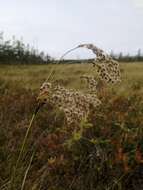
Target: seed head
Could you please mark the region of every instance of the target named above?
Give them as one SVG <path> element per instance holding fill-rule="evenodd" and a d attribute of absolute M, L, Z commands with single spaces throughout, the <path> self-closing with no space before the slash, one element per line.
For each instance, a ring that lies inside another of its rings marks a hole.
<path fill-rule="evenodd" d="M 83 75 L 85 76 L 80 77 L 85 80 L 88 86 L 88 93 L 85 93 L 71 89 L 66 89 L 65 87 L 47 82 L 43 83 L 40 89 L 40 92 L 38 98 L 38 102 L 43 105 L 49 103 L 61 110 L 65 113 L 65 116 L 68 124 L 77 123 L 81 121 L 83 119 L 87 118 L 90 112 L 91 107 L 95 108 L 101 104 L 101 101 L 98 99 L 97 94 L 97 88 L 98 84 L 94 76 Z M 106 83 L 115 83 L 120 81 L 120 73 L 119 66 L 118 62 L 112 59 L 112 57 L 107 54 L 101 49 L 97 47 L 92 44 L 82 44 L 77 47 L 69 51 L 68 52 L 68 53 L 74 49 L 84 47 L 88 49 L 92 50 L 96 57 L 93 62 L 93 66 L 97 66 L 97 72 L 100 79 L 102 81 Z"/>
<path fill-rule="evenodd" d="M 84 93 L 71 89 L 67 89 L 63 87 L 58 85 L 57 87 L 56 85 L 49 83 L 44 83 L 40 89 L 40 92 L 38 97 L 38 101 L 45 104 L 49 103 L 56 107 L 60 110 L 62 110 L 65 114 L 66 119 L 68 124 L 80 122 L 83 119 L 88 117 L 90 110 L 91 106 L 95 108 L 96 107 L 101 103 L 96 94 Z"/>
<path fill-rule="evenodd" d="M 107 83 L 116 83 L 120 81 L 120 74 L 119 63 L 117 61 L 113 60 L 113 58 L 104 52 L 104 51 L 97 47 L 92 44 L 82 44 L 77 47 L 84 47 L 89 49 L 93 51 L 93 52 L 96 56 L 96 57 L 93 62 L 93 65 L 96 66 L 97 66 L 97 72 L 99 76 L 99 78 Z"/>

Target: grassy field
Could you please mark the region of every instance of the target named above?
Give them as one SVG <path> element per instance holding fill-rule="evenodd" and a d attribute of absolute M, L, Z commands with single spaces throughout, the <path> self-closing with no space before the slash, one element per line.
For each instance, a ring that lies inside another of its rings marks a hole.
<path fill-rule="evenodd" d="M 96 70 L 90 65 L 83 64 L 55 65 L 0 65 L 0 190 L 71 190 L 142 190 L 143 188 L 143 111 L 143 63 L 121 63 L 122 82 L 120 84 L 107 87 L 105 97 L 99 94 L 102 100 L 102 105 L 90 113 L 88 122 L 79 124 L 79 126 L 74 125 L 69 128 L 64 122 L 64 114 L 51 107 L 46 107 L 40 110 L 33 123 L 27 142 L 22 159 L 15 170 L 15 164 L 19 154 L 22 141 L 26 132 L 36 104 L 36 98 L 42 83 L 46 80 L 53 69 L 55 71 L 53 79 L 56 83 L 63 85 L 68 88 L 85 89 L 84 83 L 80 80 L 80 76 L 84 74 L 90 75 L 91 74 L 96 76 Z"/>
<path fill-rule="evenodd" d="M 4 81 L 8 83 L 15 84 L 22 87 L 29 89 L 38 89 L 42 83 L 44 81 L 47 79 L 52 69 L 55 71 L 54 78 L 57 82 L 67 87 L 73 88 L 82 89 L 83 86 L 80 79 L 80 76 L 84 75 L 84 74 L 97 76 L 96 71 L 90 64 L 73 64 L 65 65 L 61 64 L 62 65 L 34 65 L 26 66 L 28 65 L 22 66 L 24 65 L 18 66 L 20 65 L 1 65 L 0 68 L 0 81 Z M 132 90 L 132 87 L 143 88 L 143 63 L 121 63 L 122 80 L 121 84 L 117 87 L 119 92 L 130 93 L 130 90 Z"/>

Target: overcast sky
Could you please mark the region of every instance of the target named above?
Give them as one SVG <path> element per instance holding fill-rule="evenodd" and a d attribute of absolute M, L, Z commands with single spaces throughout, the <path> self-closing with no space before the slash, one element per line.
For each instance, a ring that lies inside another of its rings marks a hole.
<path fill-rule="evenodd" d="M 126 53 L 135 53 L 139 47 L 143 50 L 143 0 L 0 0 L 0 31 L 4 31 L 6 38 L 11 38 L 13 34 L 18 38 L 23 37 L 24 42 L 32 45 L 39 49 L 49 53 L 52 57 L 58 57 L 67 50 L 82 43 L 93 43 L 109 52 L 113 49 L 115 53 L 122 51 Z M 85 55 L 84 49 L 69 55 L 81 58 Z"/>

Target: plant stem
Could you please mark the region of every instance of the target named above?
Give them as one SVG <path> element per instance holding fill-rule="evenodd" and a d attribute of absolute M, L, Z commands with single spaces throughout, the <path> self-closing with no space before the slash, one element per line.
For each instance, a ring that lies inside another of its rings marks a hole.
<path fill-rule="evenodd" d="M 32 126 L 32 124 L 36 115 L 36 114 L 35 112 L 32 116 L 31 121 L 30 119 L 30 123 L 27 130 L 22 144 L 18 158 L 16 164 L 15 169 L 16 169 L 22 156 L 22 154 L 24 150 L 27 138 L 28 138 L 29 133 Z"/>
<path fill-rule="evenodd" d="M 11 189 L 13 189 L 15 179 L 16 171 L 18 167 L 20 161 L 22 157 L 26 143 L 28 136 L 34 120 L 36 115 L 37 115 L 39 108 L 38 109 L 36 108 L 35 112 L 33 114 L 31 119 L 27 130 L 23 141 L 21 147 L 19 155 L 17 161 L 16 160 L 16 165 L 15 165 L 12 177 L 10 181 L 11 181 Z"/>

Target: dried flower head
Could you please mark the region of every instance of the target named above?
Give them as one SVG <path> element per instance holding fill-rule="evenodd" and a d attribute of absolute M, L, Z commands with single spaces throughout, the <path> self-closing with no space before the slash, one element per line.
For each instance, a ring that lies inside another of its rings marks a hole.
<path fill-rule="evenodd" d="M 90 108 L 93 107 L 95 108 L 96 107 L 101 103 L 96 94 L 97 93 L 92 94 L 88 93 L 85 93 L 85 94 L 79 91 L 76 91 L 72 89 L 69 90 L 61 86 L 57 85 L 57 86 L 53 84 L 49 83 L 44 83 L 41 88 L 40 91 L 38 98 L 39 103 L 49 103 L 61 110 L 64 111 L 68 124 L 74 123 L 76 122 L 80 122 L 82 119 L 87 117 L 90 111 Z"/>
<path fill-rule="evenodd" d="M 98 83 L 94 76 L 84 75 L 80 77 L 82 78 L 80 79 L 84 79 L 86 82 L 88 86 L 87 86 L 89 90 L 90 93 L 96 93 L 97 89 L 97 85 Z"/>
<path fill-rule="evenodd" d="M 100 79 L 106 82 L 107 83 L 115 83 L 120 81 L 120 74 L 119 63 L 117 61 L 113 60 L 113 58 L 104 52 L 104 51 L 97 47 L 92 44 L 82 44 L 77 47 L 84 47 L 89 49 L 93 51 L 94 54 L 96 54 L 96 57 L 93 63 L 94 66 L 97 66 L 97 71 Z"/>
<path fill-rule="evenodd" d="M 85 76 L 85 75 L 80 78 L 85 79 L 88 85 L 88 93 L 85 93 L 71 89 L 67 89 L 62 86 L 53 84 L 48 82 L 43 83 L 40 89 L 40 93 L 38 97 L 38 102 L 39 100 L 40 105 L 43 104 L 49 103 L 61 110 L 63 110 L 65 114 L 68 124 L 79 122 L 83 119 L 88 117 L 91 107 L 95 108 L 97 106 L 101 103 L 97 96 L 97 88 L 98 84 L 96 80 L 93 76 Z M 113 60 L 111 56 L 108 55 L 102 50 L 92 44 L 81 44 L 75 48 L 65 53 L 64 56 L 68 53 L 78 48 L 84 47 L 89 49 L 93 51 L 94 54 L 96 54 L 96 57 L 93 63 L 94 66 L 97 66 L 97 71 L 99 75 L 100 80 L 101 80 L 107 83 L 115 83 L 119 81 L 120 81 L 120 74 L 119 65 L 117 61 Z"/>

